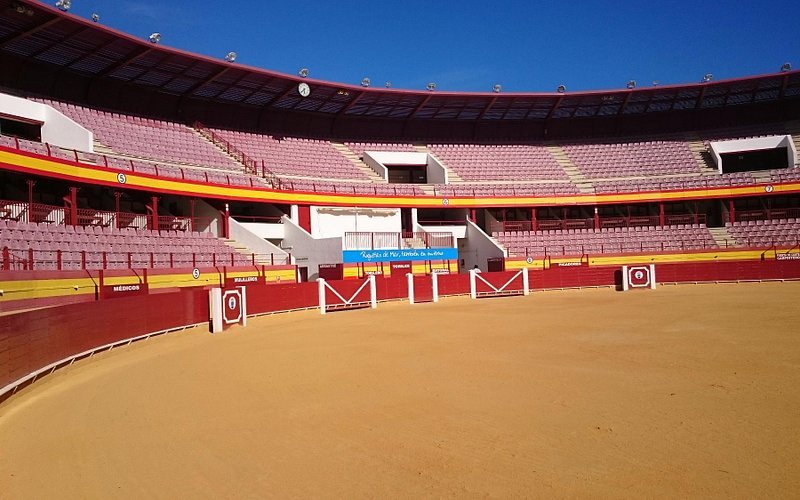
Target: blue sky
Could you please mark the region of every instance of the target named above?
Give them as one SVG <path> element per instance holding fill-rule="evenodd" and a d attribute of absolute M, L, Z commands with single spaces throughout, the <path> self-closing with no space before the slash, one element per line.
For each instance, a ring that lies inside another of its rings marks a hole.
<path fill-rule="evenodd" d="M 231 50 L 238 52 L 240 63 L 293 74 L 302 67 L 310 68 L 312 78 L 356 84 L 367 75 L 375 86 L 391 80 L 393 88 L 423 89 L 428 82 L 436 82 L 439 90 L 490 91 L 493 84 L 500 83 L 505 91 L 552 91 L 562 83 L 570 90 L 621 88 L 632 78 L 644 87 L 656 80 L 663 84 L 696 82 L 709 71 L 718 79 L 774 72 L 786 61 L 800 68 L 800 39 L 797 22 L 800 17 L 800 1 L 662 1 L 658 2 L 562 1 L 441 1 L 431 0 L 365 1 L 299 0 L 292 2 L 217 1 L 207 0 L 73 0 L 72 13 L 86 17 L 97 11 L 102 23 L 143 38 L 155 31 L 162 32 L 162 44 L 220 58 Z"/>

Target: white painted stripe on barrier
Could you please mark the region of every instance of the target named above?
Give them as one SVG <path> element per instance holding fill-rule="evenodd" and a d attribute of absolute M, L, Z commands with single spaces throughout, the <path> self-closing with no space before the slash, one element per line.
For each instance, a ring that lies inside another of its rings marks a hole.
<path fill-rule="evenodd" d="M 352 305 L 355 298 L 364 288 L 368 286 L 370 291 L 370 308 L 377 308 L 377 298 L 375 276 L 370 274 L 367 279 L 353 294 L 349 299 L 345 299 L 342 295 L 322 278 L 318 278 L 319 288 L 319 304 L 321 314 L 326 314 L 326 310 L 327 304 L 325 294 L 325 289 L 328 289 L 342 301 L 342 305 Z"/>
<path fill-rule="evenodd" d="M 409 301 L 410 304 L 415 304 L 415 294 L 413 278 L 413 274 L 408 273 L 406 274 L 407 280 L 407 285 Z"/>
<path fill-rule="evenodd" d="M 516 273 L 506 282 L 499 288 L 495 287 L 492 283 L 489 282 L 474 270 L 470 270 L 470 286 L 472 299 L 477 298 L 477 280 L 479 279 L 488 286 L 495 292 L 500 293 L 504 291 L 511 283 L 521 275 L 522 275 L 523 285 L 523 290 L 521 290 L 523 295 L 528 295 L 529 291 L 528 280 L 528 268 L 523 268 Z"/>

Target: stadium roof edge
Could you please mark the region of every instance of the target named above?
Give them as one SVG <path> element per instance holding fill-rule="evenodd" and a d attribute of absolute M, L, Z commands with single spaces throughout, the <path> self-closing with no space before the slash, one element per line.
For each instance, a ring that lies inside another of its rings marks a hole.
<path fill-rule="evenodd" d="M 75 77 L 70 83 L 76 95 L 88 95 L 98 82 L 172 96 L 181 101 L 173 107 L 178 114 L 186 101 L 210 103 L 223 106 L 239 106 L 261 110 L 255 122 L 260 126 L 265 113 L 318 116 L 326 120 L 367 119 L 401 122 L 413 120 L 469 123 L 542 122 L 567 118 L 635 117 L 675 111 L 725 109 L 743 104 L 769 105 L 800 97 L 800 70 L 698 83 L 664 85 L 647 87 L 569 92 L 470 92 L 417 90 L 371 87 L 300 77 L 215 58 L 157 44 L 60 10 L 39 0 L 0 0 L 0 62 L 17 74 L 36 73 L 39 79 Z M 31 83 L 15 74 L 0 78 L 0 85 L 35 92 L 42 82 Z M 311 86 L 311 94 L 304 99 L 296 88 L 302 81 Z M 30 7 L 32 15 L 17 13 L 16 6 Z M 62 89 L 48 92 L 46 88 L 38 93 L 55 94 Z M 334 133 L 337 128 L 329 123 L 325 126 Z"/>

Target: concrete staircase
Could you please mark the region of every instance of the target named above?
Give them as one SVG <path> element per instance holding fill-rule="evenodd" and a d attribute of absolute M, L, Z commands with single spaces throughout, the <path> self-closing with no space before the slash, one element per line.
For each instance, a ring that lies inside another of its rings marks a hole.
<path fill-rule="evenodd" d="M 732 235 L 729 232 L 726 227 L 713 227 L 708 229 L 717 244 L 721 248 L 727 248 L 736 246 L 736 242 Z"/>
<path fill-rule="evenodd" d="M 370 180 L 370 182 L 380 183 L 384 183 L 387 181 L 381 177 L 371 168 L 358 157 L 359 156 L 344 144 L 344 143 L 333 141 L 331 143 L 337 151 L 338 151 L 360 169 Z"/>
<path fill-rule="evenodd" d="M 549 145 L 545 147 L 550 153 L 551 155 L 562 168 L 568 176 L 571 182 L 573 182 L 578 188 L 581 193 L 594 193 L 594 187 L 589 179 L 588 180 L 571 160 L 566 153 L 560 146 L 554 145 Z"/>
<path fill-rule="evenodd" d="M 424 144 L 416 144 L 413 146 L 416 151 L 421 153 L 425 153 L 433 157 L 444 167 L 447 172 L 448 179 L 450 183 L 455 183 L 464 182 L 464 180 L 456 173 L 451 169 L 439 158 Z"/>
<path fill-rule="evenodd" d="M 698 164 L 701 172 L 706 173 L 718 173 L 718 169 L 714 164 L 711 156 L 702 140 L 696 139 L 688 140 L 689 148 Z"/>
<path fill-rule="evenodd" d="M 256 265 L 264 265 L 268 266 L 272 264 L 272 260 L 269 255 L 260 254 L 237 240 L 220 238 L 220 240 L 235 251 L 245 256 L 248 260 L 251 259 L 253 254 L 255 254 Z M 276 265 L 284 263 L 285 256 L 275 252 L 274 257 Z"/>

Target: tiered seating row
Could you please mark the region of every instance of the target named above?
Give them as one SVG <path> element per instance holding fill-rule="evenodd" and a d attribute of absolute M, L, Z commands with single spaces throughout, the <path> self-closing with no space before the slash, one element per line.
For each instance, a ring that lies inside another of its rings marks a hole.
<path fill-rule="evenodd" d="M 322 140 L 291 138 L 276 138 L 266 135 L 215 129 L 211 129 L 214 133 L 221 137 L 249 156 L 258 159 L 263 159 L 267 167 L 277 175 L 287 175 L 308 176 L 335 179 L 369 180 L 368 176 L 363 172 L 350 160 L 337 150 L 331 142 Z"/>
<path fill-rule="evenodd" d="M 586 178 L 599 178 L 690 173 L 700 173 L 700 168 L 686 141 L 651 141 L 647 142 L 608 144 L 582 144 L 564 145 L 563 150 Z"/>
<path fill-rule="evenodd" d="M 428 147 L 449 168 L 465 181 L 510 180 L 567 180 L 569 177 L 545 147 L 536 145 L 487 145 L 465 144 L 433 144 Z"/>
<path fill-rule="evenodd" d="M 232 172 L 242 172 L 244 167 L 202 138 L 191 128 L 179 123 L 148 119 L 126 115 L 106 112 L 84 107 L 50 100 L 39 100 L 43 103 L 53 107 L 90 130 L 94 133 L 95 138 L 118 153 L 150 159 L 204 166 Z"/>
<path fill-rule="evenodd" d="M 408 184 L 351 183 L 343 182 L 314 181 L 310 180 L 294 179 L 288 179 L 284 178 L 281 182 L 281 188 L 294 191 L 325 192 L 348 194 L 375 195 L 404 196 L 418 196 L 426 194 L 418 185 Z"/>
<path fill-rule="evenodd" d="M 10 220 L 0 220 L 0 250 L 4 250 L 0 260 L 12 269 L 65 270 L 95 269 L 157 268 L 209 266 L 218 264 L 236 266 L 252 264 L 252 259 L 233 250 L 210 233 L 185 233 L 173 231 L 159 231 L 125 229 L 121 230 L 89 226 L 66 226 L 31 223 L 22 223 Z M 9 262 L 5 262 L 5 249 L 7 249 Z"/>
<path fill-rule="evenodd" d="M 753 247 L 787 246 L 792 247 L 800 244 L 800 220 L 793 218 L 788 219 L 764 220 L 754 220 L 731 223 L 726 223 L 726 227 L 730 235 L 734 237 L 738 246 Z"/>
<path fill-rule="evenodd" d="M 718 248 L 717 243 L 704 224 L 689 225 L 620 227 L 596 230 L 588 229 L 544 231 L 533 232 L 528 231 L 492 233 L 494 237 L 508 250 L 509 256 L 608 254 L 694 250 Z"/>
<path fill-rule="evenodd" d="M 265 187 L 266 183 L 263 178 L 238 172 L 175 166 L 117 157 L 110 157 L 102 155 L 65 149 L 32 141 L 5 136 L 0 136 L 0 145 L 11 148 L 18 148 L 23 151 L 70 161 L 74 161 L 126 171 L 192 181 L 216 184 L 257 187 Z"/>
<path fill-rule="evenodd" d="M 558 196 L 579 194 L 580 190 L 575 185 L 569 182 L 559 182 L 557 183 L 527 184 L 475 184 L 463 183 L 445 185 L 441 184 L 434 185 L 434 193 L 440 196 L 473 196 L 477 197 L 498 196 Z"/>
<path fill-rule="evenodd" d="M 349 149 L 355 153 L 361 158 L 366 151 L 397 152 L 418 152 L 411 143 L 390 143 L 358 142 L 346 142 L 345 144 Z"/>

